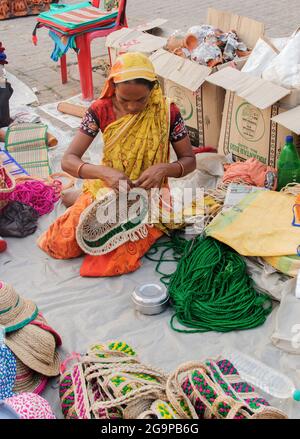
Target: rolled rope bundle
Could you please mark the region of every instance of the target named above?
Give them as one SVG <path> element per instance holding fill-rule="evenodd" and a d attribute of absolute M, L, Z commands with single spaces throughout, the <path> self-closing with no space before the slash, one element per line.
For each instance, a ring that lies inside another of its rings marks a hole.
<path fill-rule="evenodd" d="M 247 273 L 245 263 L 241 256 L 225 245 L 209 237 L 205 238 L 199 236 L 191 242 L 176 238 L 173 242 L 159 244 L 160 247 L 165 247 L 159 260 L 153 258 L 153 252 L 147 257 L 158 262 L 157 271 L 163 275 L 162 282 L 168 284 L 169 292 L 175 312 L 171 319 L 171 326 L 175 331 L 188 333 L 214 331 L 224 332 L 254 328 L 263 324 L 272 309 L 272 302 L 269 296 L 258 292 L 254 289 L 252 281 Z M 176 271 L 170 275 L 164 274 L 159 267 L 164 261 L 165 253 L 172 248 L 175 255 L 173 261 L 178 262 Z M 182 325 L 192 329 L 183 329 L 175 327 L 175 318 Z"/>
<path fill-rule="evenodd" d="M 18 181 L 14 192 L 10 195 L 10 200 L 17 201 L 30 206 L 36 210 L 40 216 L 50 213 L 54 208 L 55 203 L 59 200 L 60 196 L 61 188 L 62 184 L 60 181 L 56 180 L 50 184 L 36 179 L 31 179 L 19 182 Z"/>

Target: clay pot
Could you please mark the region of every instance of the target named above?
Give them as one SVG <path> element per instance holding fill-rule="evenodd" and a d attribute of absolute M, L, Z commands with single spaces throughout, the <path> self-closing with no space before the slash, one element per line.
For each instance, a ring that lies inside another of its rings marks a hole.
<path fill-rule="evenodd" d="M 246 51 L 236 50 L 236 54 L 239 58 L 244 57 L 246 57 L 250 55 L 251 53 L 251 51 Z"/>
<path fill-rule="evenodd" d="M 217 58 L 209 61 L 208 60 L 207 65 L 208 67 L 213 68 L 218 65 L 221 64 L 222 64 L 222 58 L 220 57 Z"/>
<path fill-rule="evenodd" d="M 186 58 L 186 56 L 181 47 L 174 49 L 173 52 L 175 55 L 185 58 Z"/>
<path fill-rule="evenodd" d="M 183 43 L 184 39 L 182 35 L 178 34 L 174 34 L 176 35 L 172 35 L 168 38 L 166 46 L 167 50 L 171 52 L 174 52 L 175 49 L 184 47 L 183 46 Z"/>
<path fill-rule="evenodd" d="M 183 47 L 187 48 L 191 53 L 196 47 L 197 47 L 199 43 L 198 42 L 198 38 L 193 34 L 187 34 L 184 39 L 183 42 Z"/>

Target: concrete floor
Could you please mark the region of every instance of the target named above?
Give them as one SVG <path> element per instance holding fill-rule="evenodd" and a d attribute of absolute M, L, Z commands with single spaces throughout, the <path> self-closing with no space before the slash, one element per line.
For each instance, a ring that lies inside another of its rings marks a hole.
<path fill-rule="evenodd" d="M 266 26 L 266 34 L 270 36 L 288 36 L 299 26 L 300 6 L 300 0 L 243 0 L 193 0 L 127 0 L 127 12 L 128 22 L 131 27 L 155 17 L 168 18 L 167 32 L 177 29 L 186 29 L 195 24 L 203 24 L 206 19 L 207 8 L 211 6 L 223 10 L 228 10 L 264 22 Z M 76 57 L 73 51 L 68 51 L 68 62 L 69 80 L 67 84 L 61 85 L 59 64 L 52 61 L 50 57 L 53 47 L 53 43 L 45 29 L 39 29 L 38 34 L 38 46 L 33 46 L 31 36 L 36 20 L 36 16 L 30 16 L 0 21 L 0 40 L 5 46 L 9 63 L 7 69 L 28 85 L 36 89 L 40 104 L 48 103 L 67 98 L 80 93 L 80 88 Z M 92 47 L 93 65 L 93 77 L 96 94 L 100 91 L 105 75 L 105 64 L 108 59 L 103 39 L 94 40 Z M 64 3 L 78 3 L 78 0 L 68 0 Z"/>

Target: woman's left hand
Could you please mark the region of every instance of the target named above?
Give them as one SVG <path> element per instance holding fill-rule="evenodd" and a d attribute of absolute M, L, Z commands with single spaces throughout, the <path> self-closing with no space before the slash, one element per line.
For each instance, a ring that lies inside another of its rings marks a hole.
<path fill-rule="evenodd" d="M 152 189 L 150 188 L 160 187 L 163 181 L 163 180 L 166 176 L 166 165 L 164 164 L 157 164 L 150 167 L 142 173 L 138 179 L 135 183 L 135 186 L 138 187 L 145 189 Z"/>

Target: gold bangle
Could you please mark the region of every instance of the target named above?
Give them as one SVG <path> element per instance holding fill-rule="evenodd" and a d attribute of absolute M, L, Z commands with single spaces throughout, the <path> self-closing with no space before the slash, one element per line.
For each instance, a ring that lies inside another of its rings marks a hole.
<path fill-rule="evenodd" d="M 179 160 L 175 163 L 178 163 L 180 165 L 181 169 L 181 173 L 179 177 L 177 178 L 181 178 L 184 174 L 185 170 L 183 165 Z"/>
<path fill-rule="evenodd" d="M 84 162 L 83 162 L 78 166 L 77 171 L 77 177 L 81 179 L 82 177 L 80 175 L 80 171 L 83 166 L 84 165 L 88 163 Z"/>

